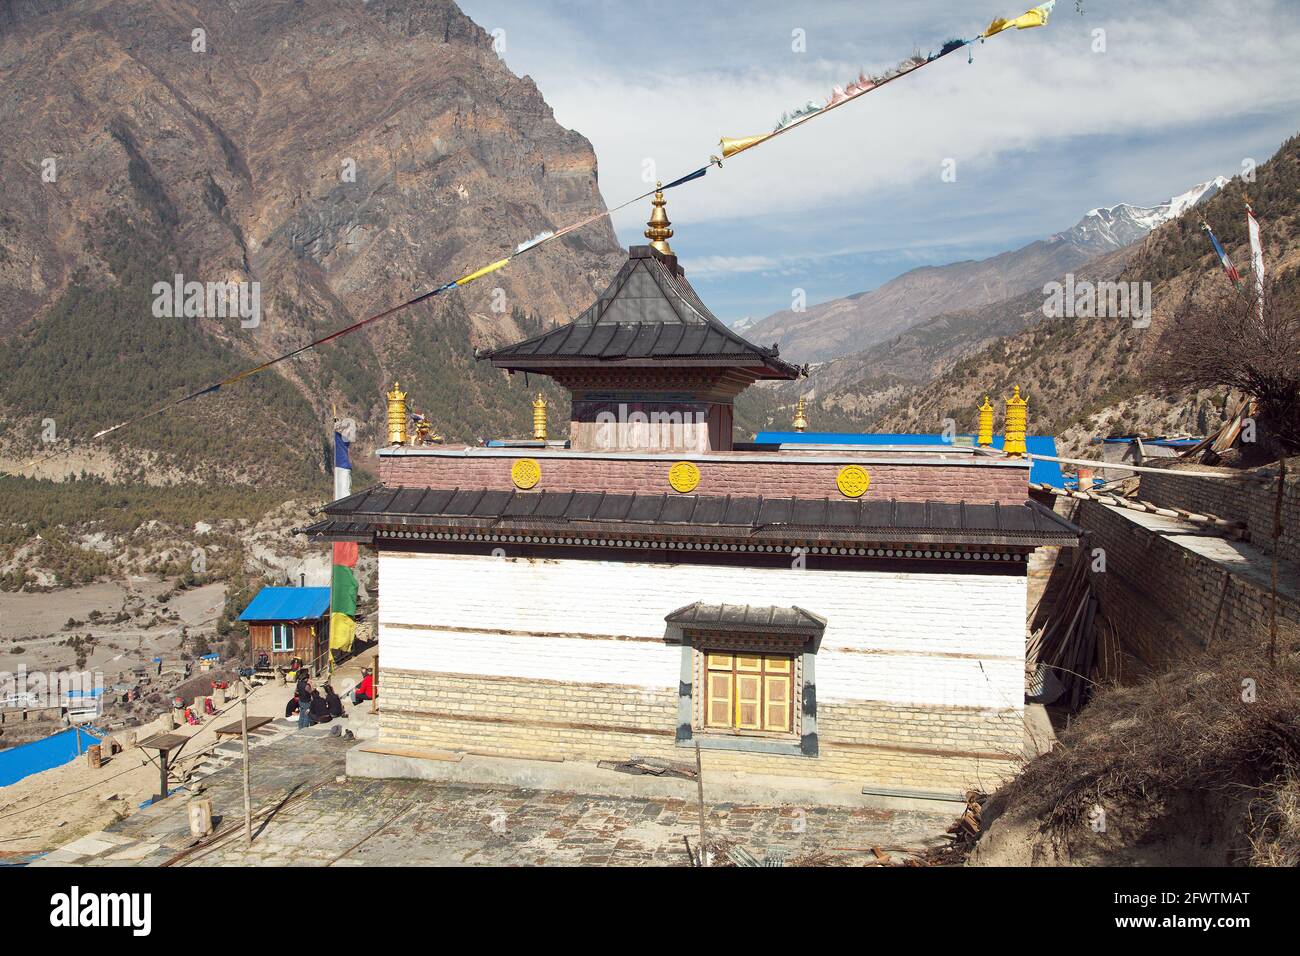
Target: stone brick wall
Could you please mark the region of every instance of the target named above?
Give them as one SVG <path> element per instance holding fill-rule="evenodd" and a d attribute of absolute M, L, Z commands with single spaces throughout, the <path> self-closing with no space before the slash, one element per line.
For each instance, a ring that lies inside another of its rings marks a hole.
<path fill-rule="evenodd" d="M 1271 554 L 1277 482 L 1275 477 L 1260 477 L 1254 473 L 1246 474 L 1234 469 L 1220 469 L 1197 465 L 1195 470 L 1224 473 L 1225 479 L 1203 478 L 1182 474 L 1174 468 L 1163 474 L 1146 473 L 1141 475 L 1139 497 L 1162 507 L 1180 508 L 1195 513 L 1208 513 L 1229 520 L 1245 522 L 1248 526 L 1251 543 Z M 1282 524 L 1283 530 L 1279 544 L 1279 553 L 1283 560 L 1300 561 L 1300 460 L 1289 466 L 1283 494 Z"/>
<path fill-rule="evenodd" d="M 673 493 L 667 477 L 675 458 L 595 457 L 572 453 L 532 453 L 522 449 L 510 455 L 421 454 L 380 455 L 380 479 L 390 487 L 514 489 L 510 470 L 516 458 L 531 457 L 540 463 L 541 480 L 533 490 Z M 951 501 L 1023 503 L 1028 496 L 1028 467 L 985 460 L 953 458 L 915 464 L 863 462 L 872 480 L 867 496 L 914 501 Z M 695 495 L 840 498 L 836 482 L 839 471 L 854 458 L 827 463 L 791 455 L 783 461 L 744 459 L 742 452 L 730 457 L 683 456 L 697 464 L 702 476 Z"/>
<path fill-rule="evenodd" d="M 587 761 L 622 760 L 634 755 L 691 763 L 694 751 L 675 745 L 676 691 L 410 671 L 381 667 L 381 738 L 386 745 L 428 747 L 490 754 Z M 956 791 L 969 787 L 988 789 L 1017 772 L 1022 759 L 1023 727 L 1022 712 L 957 708 L 939 709 L 863 703 L 819 705 L 820 756 L 814 757 L 709 750 L 704 753 L 705 772 L 742 772 L 804 778 L 848 779 L 885 786 Z"/>
<path fill-rule="evenodd" d="M 1135 678 L 1148 668 L 1158 669 L 1201 652 L 1207 647 L 1258 642 L 1267 629 L 1270 599 L 1268 589 L 1237 573 L 1230 577 L 1222 564 L 1193 553 L 1094 501 L 1079 502 L 1074 519 L 1089 535 L 1089 547 L 1104 549 L 1106 573 L 1093 573 L 1091 582 L 1100 602 L 1100 611 L 1115 633 L 1125 660 L 1119 663 L 1119 678 Z M 1300 625 L 1300 603 L 1283 595 L 1279 601 L 1279 620 Z"/>

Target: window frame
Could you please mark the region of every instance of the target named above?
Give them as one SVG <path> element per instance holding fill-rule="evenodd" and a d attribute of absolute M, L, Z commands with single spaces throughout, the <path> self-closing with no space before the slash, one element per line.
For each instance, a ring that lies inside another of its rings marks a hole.
<path fill-rule="evenodd" d="M 748 650 L 714 647 L 706 639 L 696 650 L 699 693 L 693 731 L 700 736 L 731 736 L 792 741 L 800 737 L 800 703 L 802 683 L 802 654 L 795 648 Z M 740 687 L 741 678 L 758 678 L 757 726 L 742 726 L 740 709 L 743 703 Z M 786 681 L 784 727 L 780 729 L 770 727 L 771 704 L 768 694 L 769 682 Z M 714 676 L 729 675 L 729 692 L 726 698 L 729 714 L 726 726 L 714 720 L 713 704 L 718 702 L 714 694 Z M 757 659 L 757 669 L 742 666 L 741 658 Z M 769 669 L 769 662 L 785 661 L 786 670 Z M 727 659 L 726 667 L 714 667 L 713 659 Z"/>
<path fill-rule="evenodd" d="M 271 631 L 271 653 L 292 653 L 295 649 L 295 640 L 294 625 L 290 623 L 274 623 L 270 625 Z M 287 635 L 287 646 L 276 647 L 278 629 L 284 629 L 280 635 L 281 642 Z"/>

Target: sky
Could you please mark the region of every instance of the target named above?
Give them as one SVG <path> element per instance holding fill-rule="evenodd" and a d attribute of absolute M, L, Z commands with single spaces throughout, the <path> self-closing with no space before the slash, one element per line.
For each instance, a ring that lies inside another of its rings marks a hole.
<path fill-rule="evenodd" d="M 1238 176 L 1249 161 L 1262 162 L 1300 128 L 1300 3 L 1295 0 L 1080 0 L 1060 0 L 1047 28 L 1006 32 L 946 58 L 745 154 L 668 195 L 674 251 L 706 303 L 726 322 L 788 309 L 800 289 L 809 305 L 874 288 L 914 267 L 992 256 L 1069 228 L 1090 209 L 1125 202 L 1151 206 L 1217 175 Z M 833 0 L 799 3 L 764 0 L 621 0 L 458 0 L 465 12 L 497 38 L 502 59 L 516 74 L 532 76 L 561 125 L 586 135 L 596 151 L 601 192 L 610 207 L 701 166 L 718 151 L 718 140 L 770 131 L 785 111 L 828 96 L 833 86 L 940 47 L 947 38 L 977 36 L 995 16 L 1018 16 L 1034 0 Z M 614 215 L 614 225 L 624 246 L 642 242 L 648 202 Z"/>

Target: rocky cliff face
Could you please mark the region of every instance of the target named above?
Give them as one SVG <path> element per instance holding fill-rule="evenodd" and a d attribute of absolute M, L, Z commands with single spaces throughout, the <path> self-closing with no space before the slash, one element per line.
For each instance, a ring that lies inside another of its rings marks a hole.
<path fill-rule="evenodd" d="M 602 209 L 593 150 L 581 134 L 561 128 L 530 78 L 515 77 L 493 53 L 490 37 L 448 0 L 228 0 L 190 4 L 181 0 L 19 0 L 0 7 L 0 174 L 6 193 L 0 220 L 0 330 L 14 375 L 2 386 L 11 459 L 30 447 L 36 420 L 56 419 L 60 437 L 74 437 L 494 261 L 526 238 Z M 154 464 L 184 449 L 212 460 L 227 478 L 265 481 L 265 463 L 238 461 L 233 454 L 251 430 L 274 430 L 285 454 L 262 448 L 294 481 L 321 470 L 320 433 L 329 408 L 377 425 L 382 385 L 399 374 L 442 432 L 461 439 L 525 428 L 529 411 L 521 390 L 471 362 L 472 346 L 502 341 L 579 312 L 603 286 L 621 258 L 613 231 L 604 220 L 487 281 L 278 368 L 279 381 L 253 386 L 119 439 L 88 469 L 121 473 L 120 461 L 143 448 Z M 151 286 L 180 272 L 188 280 L 257 282 L 260 289 L 260 323 L 224 318 L 160 318 L 153 315 Z M 212 426 L 214 416 L 246 418 L 243 434 Z M 202 429 L 208 440 L 186 446 L 193 429 Z"/>

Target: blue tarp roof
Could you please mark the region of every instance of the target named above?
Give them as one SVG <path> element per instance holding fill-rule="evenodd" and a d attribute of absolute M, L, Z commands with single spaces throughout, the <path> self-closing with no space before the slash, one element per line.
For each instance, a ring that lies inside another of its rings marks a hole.
<path fill-rule="evenodd" d="M 87 747 L 100 742 L 104 732 L 83 727 L 79 731 L 73 727 L 51 736 L 0 752 L 0 787 L 7 786 L 33 774 L 66 764 L 84 752 Z M 80 734 L 80 749 L 77 745 Z"/>
<path fill-rule="evenodd" d="M 953 444 L 937 434 L 875 434 L 853 433 L 775 432 L 760 432 L 754 442 L 762 444 L 829 444 L 852 445 L 935 445 Z M 1063 487 L 1064 479 L 1058 462 L 1033 460 L 1028 481 Z M 1027 436 L 1026 449 L 1031 454 L 1057 456 L 1054 436 Z M 993 448 L 1002 449 L 1004 436 L 994 435 Z M 975 436 L 959 436 L 973 444 Z"/>
<path fill-rule="evenodd" d="M 329 609 L 330 591 L 329 587 L 263 587 L 237 619 L 244 621 L 289 621 L 310 620 L 323 617 Z"/>

